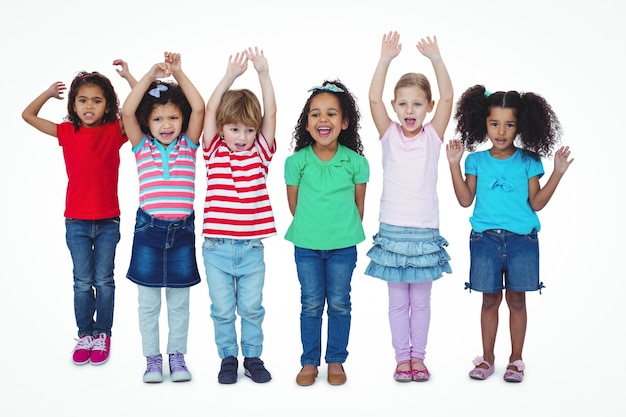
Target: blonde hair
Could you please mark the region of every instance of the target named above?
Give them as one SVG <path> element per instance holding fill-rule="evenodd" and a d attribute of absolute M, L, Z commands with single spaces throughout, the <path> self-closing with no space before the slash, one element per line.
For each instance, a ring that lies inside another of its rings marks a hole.
<path fill-rule="evenodd" d="M 407 87 L 417 87 L 424 91 L 426 94 L 428 102 L 432 101 L 432 97 L 431 86 L 429 80 L 423 74 L 419 73 L 406 73 L 399 79 L 395 86 L 394 91 L 394 100 L 397 96 L 397 93 L 399 89 Z"/>
<path fill-rule="evenodd" d="M 223 95 L 220 103 L 217 109 L 216 116 L 216 122 L 218 129 L 222 129 L 225 124 L 241 123 L 247 126 L 254 127 L 257 133 L 260 131 L 262 124 L 262 112 L 259 100 L 253 92 L 247 89 L 241 89 L 237 90 L 229 90 Z"/>

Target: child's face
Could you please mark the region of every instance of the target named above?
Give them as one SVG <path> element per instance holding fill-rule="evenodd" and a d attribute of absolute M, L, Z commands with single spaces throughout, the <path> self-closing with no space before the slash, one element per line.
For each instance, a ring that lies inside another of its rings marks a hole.
<path fill-rule="evenodd" d="M 404 135 L 408 137 L 412 137 L 418 134 L 421 130 L 425 120 L 427 113 L 433 109 L 434 101 L 428 101 L 426 93 L 420 88 L 416 86 L 411 86 L 399 88 L 396 93 L 396 98 L 392 101 L 392 105 L 395 112 L 401 125 Z"/>
<path fill-rule="evenodd" d="M 173 142 L 181 133 L 183 121 L 183 116 L 179 107 L 171 103 L 167 103 L 162 105 L 155 105 L 150 114 L 148 122 L 148 127 L 152 136 L 162 144 L 166 146 Z"/>
<path fill-rule="evenodd" d="M 489 115 L 486 119 L 487 127 L 487 134 L 493 146 L 489 152 L 495 157 L 500 156 L 507 157 L 513 154 L 515 150 L 514 142 L 517 132 L 517 119 L 514 110 L 510 108 L 492 107 Z"/>
<path fill-rule="evenodd" d="M 349 125 L 348 119 L 343 117 L 342 109 L 339 100 L 334 94 L 328 93 L 320 93 L 311 100 L 306 129 L 318 145 L 326 146 L 331 145 L 335 146 L 341 131 L 346 129 Z"/>
<path fill-rule="evenodd" d="M 256 128 L 248 126 L 241 123 L 225 124 L 220 133 L 231 152 L 240 152 L 249 149 L 253 144 L 257 136 Z"/>
<path fill-rule="evenodd" d="M 82 126 L 87 127 L 95 127 L 100 125 L 107 109 L 107 103 L 102 88 L 99 86 L 91 84 L 85 84 L 79 88 L 74 103 L 74 109 L 77 114 Z"/>

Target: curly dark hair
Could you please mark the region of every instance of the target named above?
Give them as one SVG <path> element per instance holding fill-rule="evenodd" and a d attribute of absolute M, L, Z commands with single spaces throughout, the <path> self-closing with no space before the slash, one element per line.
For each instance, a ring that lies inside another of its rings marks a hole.
<path fill-rule="evenodd" d="M 363 155 L 363 147 L 359 132 L 361 115 L 356 102 L 356 99 L 346 86 L 338 80 L 331 81 L 325 80 L 322 85 L 323 87 L 329 84 L 333 84 L 343 90 L 343 92 L 338 92 L 320 88 L 314 89 L 307 100 L 296 125 L 292 137 L 292 149 L 296 151 L 313 144 L 314 140 L 306 129 L 308 121 L 308 116 L 310 109 L 312 99 L 317 95 L 323 93 L 333 94 L 339 99 L 343 115 L 349 120 L 349 125 L 347 129 L 342 130 L 338 138 L 338 143 L 351 149 L 361 155 Z"/>
<path fill-rule="evenodd" d="M 112 84 L 108 78 L 98 72 L 94 72 L 80 71 L 75 77 L 71 83 L 68 95 L 67 106 L 68 115 L 63 119 L 73 124 L 76 131 L 81 126 L 81 122 L 75 110 L 75 101 L 79 90 L 82 86 L 89 85 L 99 86 L 102 89 L 106 103 L 106 109 L 101 123 L 111 122 L 119 119 L 120 115 L 119 100 Z"/>
<path fill-rule="evenodd" d="M 534 93 L 522 93 L 515 91 L 489 93 L 483 85 L 475 85 L 464 92 L 457 103 L 456 111 L 454 117 L 457 123 L 455 131 L 461 134 L 460 140 L 468 151 L 474 151 L 478 145 L 488 140 L 486 119 L 489 115 L 492 107 L 511 108 L 517 117 L 517 131 L 518 137 L 516 141 L 521 149 L 536 159 L 543 157 L 550 157 L 554 148 L 559 144 L 562 134 L 562 130 L 559 120 L 551 107 L 544 98 Z"/>
<path fill-rule="evenodd" d="M 192 109 L 181 87 L 174 82 L 159 80 L 155 80 L 146 91 L 135 113 L 138 123 L 143 133 L 147 135 L 151 135 L 149 128 L 149 118 L 154 107 L 158 105 L 164 105 L 170 103 L 178 107 L 181 111 L 183 116 L 182 133 L 186 132 L 187 130 Z M 158 94 L 151 94 L 151 91 L 158 91 Z"/>

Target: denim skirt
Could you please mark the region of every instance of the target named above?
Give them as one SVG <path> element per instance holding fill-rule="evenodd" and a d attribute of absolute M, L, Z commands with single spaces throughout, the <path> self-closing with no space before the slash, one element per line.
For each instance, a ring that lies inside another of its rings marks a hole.
<path fill-rule="evenodd" d="M 371 261 L 365 270 L 365 274 L 390 282 L 405 282 L 412 283 L 432 281 L 441 278 L 444 272 L 448 274 L 452 272 L 449 262 L 450 257 L 444 247 L 449 244 L 439 233 L 439 229 L 405 227 L 380 223 L 379 231 L 373 238 L 374 244 L 367 254 Z"/>
<path fill-rule="evenodd" d="M 184 218 L 178 219 L 160 219 L 150 215 L 140 208 L 137 213 L 130 266 L 126 277 L 137 284 L 149 287 L 163 287 L 178 288 L 191 286 L 201 282 L 197 264 L 195 246 L 194 213 Z"/>

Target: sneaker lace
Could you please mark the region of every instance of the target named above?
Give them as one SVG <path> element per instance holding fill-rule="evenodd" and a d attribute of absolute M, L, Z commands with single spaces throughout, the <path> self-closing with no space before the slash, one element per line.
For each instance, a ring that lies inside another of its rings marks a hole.
<path fill-rule="evenodd" d="M 161 355 L 155 355 L 153 356 L 149 356 L 147 359 L 147 371 L 145 372 L 161 372 L 162 368 L 162 359 Z"/>
<path fill-rule="evenodd" d="M 97 337 L 93 339 L 92 345 L 92 350 L 99 351 L 106 351 L 106 347 L 105 340 L 106 336 L 102 335 L 101 337 Z"/>
<path fill-rule="evenodd" d="M 170 369 L 173 371 L 178 371 L 187 370 L 184 358 L 184 355 L 179 353 L 177 350 L 175 353 L 170 355 L 169 358 Z"/>
<path fill-rule="evenodd" d="M 83 350 L 88 350 L 92 348 L 94 340 L 92 336 L 83 336 L 78 339 L 76 339 L 77 343 L 73 351 L 85 349 Z"/>

